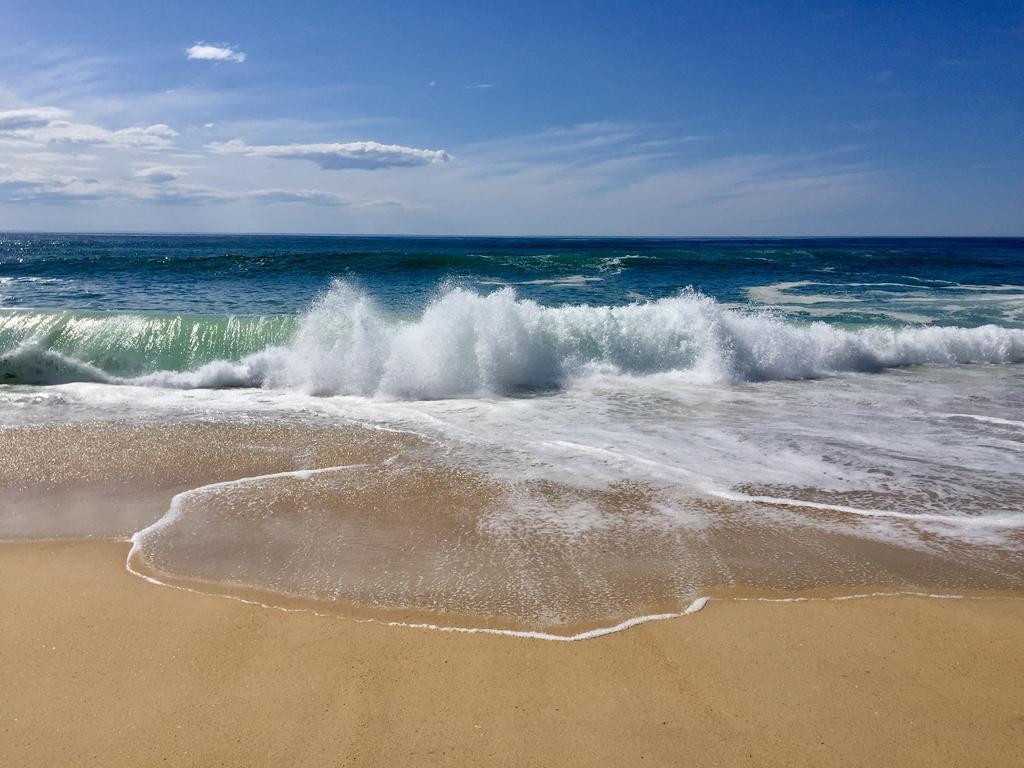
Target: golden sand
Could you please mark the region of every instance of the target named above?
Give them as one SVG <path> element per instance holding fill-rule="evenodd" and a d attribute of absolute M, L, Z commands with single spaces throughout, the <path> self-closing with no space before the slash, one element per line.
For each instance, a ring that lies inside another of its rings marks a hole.
<path fill-rule="evenodd" d="M 1012 766 L 1024 764 L 1024 601 L 1013 597 L 961 600 L 900 597 L 837 602 L 775 603 L 714 601 L 700 614 L 573 644 L 480 635 L 455 635 L 276 610 L 150 584 L 123 570 L 128 545 L 110 541 L 0 544 L 0 766 L 79 766 L 598 765 Z"/>

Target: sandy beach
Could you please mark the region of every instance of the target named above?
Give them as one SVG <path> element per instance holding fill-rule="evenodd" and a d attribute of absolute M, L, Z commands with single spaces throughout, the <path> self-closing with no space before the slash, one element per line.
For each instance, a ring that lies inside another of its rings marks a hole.
<path fill-rule="evenodd" d="M 700 614 L 641 626 L 600 639 L 565 643 L 476 635 L 455 635 L 276 610 L 150 584 L 125 572 L 126 543 L 108 541 L 4 544 L 0 548 L 0 691 L 0 764 L 8 766 L 219 765 L 223 766 L 452 765 L 944 765 L 1007 766 L 1024 761 L 1024 602 L 1011 594 L 963 600 L 898 597 L 798 603 L 712 601 Z"/>
<path fill-rule="evenodd" d="M 304 3 L 66 3 L 8 0 L 0 23 L 0 768 L 494 768 L 860 768 L 1024 768 L 1024 9 L 1024 2 L 984 3 Z"/>

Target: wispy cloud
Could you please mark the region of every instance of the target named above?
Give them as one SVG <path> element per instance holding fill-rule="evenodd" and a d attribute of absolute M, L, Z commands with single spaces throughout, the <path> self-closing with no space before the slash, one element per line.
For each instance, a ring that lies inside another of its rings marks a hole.
<path fill-rule="evenodd" d="M 351 198 L 324 190 L 271 188 L 240 191 L 226 190 L 200 185 L 169 184 L 152 191 L 143 190 L 128 196 L 136 202 L 170 205 L 197 205 L 247 203 L 262 205 L 294 204 L 333 207 L 371 208 L 378 207 L 411 207 L 405 201 L 388 198 Z M 124 191 L 117 193 L 124 197 Z"/>
<path fill-rule="evenodd" d="M 56 121 L 63 119 L 70 114 L 65 110 L 51 107 L 41 107 L 10 110 L 0 112 L 0 134 L 43 128 Z"/>
<path fill-rule="evenodd" d="M 569 172 L 578 176 L 585 169 L 602 165 L 607 170 L 615 169 L 615 174 L 607 174 L 608 181 L 617 185 L 689 160 L 696 154 L 695 145 L 702 146 L 701 154 L 708 154 L 703 145 L 720 138 L 714 134 L 684 132 L 677 126 L 646 125 L 641 123 L 614 121 L 605 121 L 550 128 L 530 134 L 510 136 L 471 145 L 460 151 L 466 165 L 479 175 L 500 175 L 547 167 L 558 168 L 561 175 Z"/>
<path fill-rule="evenodd" d="M 71 203 L 100 199 L 105 196 L 103 188 L 94 180 L 84 180 L 77 177 L 56 175 L 44 175 L 29 173 L 17 173 L 0 177 L 0 202 L 50 204 Z"/>
<path fill-rule="evenodd" d="M 465 89 L 470 90 L 487 89 L 491 89 L 497 87 L 495 83 L 479 83 L 465 86 Z"/>
<path fill-rule="evenodd" d="M 348 200 L 336 194 L 320 190 L 302 189 L 298 190 L 278 189 L 263 189 L 246 192 L 246 198 L 255 202 L 265 204 L 288 203 L 295 203 L 332 206 L 345 205 L 350 204 Z"/>
<path fill-rule="evenodd" d="M 810 216 L 825 223 L 831 214 L 879 200 L 887 178 L 872 166 L 856 161 L 858 151 L 843 146 L 827 152 L 736 154 L 710 141 L 713 135 L 686 134 L 675 126 L 616 123 L 591 123 L 548 130 L 460 148 L 460 163 L 421 180 L 411 174 L 403 178 L 404 194 L 414 201 L 431 200 L 440 216 L 420 231 L 454 231 L 487 233 L 614 234 L 779 234 L 796 231 Z"/>
<path fill-rule="evenodd" d="M 138 172 L 135 177 L 141 184 L 108 184 L 95 179 L 83 179 L 79 177 L 28 173 L 0 174 L 0 203 L 43 204 L 68 204 L 104 200 L 116 200 L 133 203 L 191 206 L 253 202 L 262 205 L 285 204 L 305 204 L 319 206 L 364 206 L 377 204 L 388 205 L 395 204 L 390 200 L 377 201 L 362 199 L 351 200 L 335 193 L 320 190 L 271 188 L 239 191 L 221 189 L 205 185 L 179 183 L 181 169 L 167 169 L 156 167 Z"/>
<path fill-rule="evenodd" d="M 0 46 L 0 69 L 3 73 L 1 91 L 12 88 L 29 103 L 66 103 L 79 100 L 116 86 L 117 60 L 110 56 L 83 56 L 73 50 L 51 47 L 42 43 L 23 41 L 11 45 L 9 40 L 4 40 Z"/>
<path fill-rule="evenodd" d="M 225 44 L 217 45 L 209 44 L 201 41 L 186 49 L 186 55 L 189 60 L 196 60 L 220 62 L 228 61 L 238 63 L 244 62 L 248 55 L 244 52 L 237 50 L 235 46 Z"/>
<path fill-rule="evenodd" d="M 345 207 L 353 209 L 392 208 L 423 209 L 420 205 L 392 197 L 350 196 L 323 189 L 272 187 L 258 187 L 247 189 L 225 189 L 213 184 L 185 182 L 190 172 L 182 167 L 166 165 L 144 165 L 128 176 L 96 178 L 86 173 L 73 175 L 30 168 L 15 169 L 0 163 L 0 204 L 41 205 L 116 202 L 126 204 L 170 206 L 249 205 L 265 206 L 294 205 L 320 207 Z M 202 171 L 201 166 L 190 170 Z"/>
<path fill-rule="evenodd" d="M 326 170 L 358 169 L 363 170 L 377 170 L 389 168 L 421 166 L 447 162 L 453 158 L 443 150 L 422 149 L 404 146 L 383 144 L 373 141 L 366 141 L 343 143 L 296 144 L 276 145 L 249 145 L 239 139 L 206 145 L 211 152 L 223 154 L 240 154 L 250 157 L 274 158 L 311 161 Z"/>
<path fill-rule="evenodd" d="M 207 226 L 211 217 L 225 227 L 304 227 L 307 231 L 345 228 L 388 231 L 662 234 L 799 231 L 796 225 L 810 217 L 822 222 L 834 213 L 877 199 L 885 180 L 872 167 L 852 161 L 861 152 L 843 147 L 831 153 L 768 153 L 741 155 L 730 151 L 722 135 L 692 130 L 693 125 L 614 121 L 559 126 L 458 147 L 459 164 L 444 150 L 375 142 L 320 142 L 320 138 L 367 130 L 367 119 L 315 123 L 287 118 L 227 122 L 217 119 L 213 134 L 197 127 L 211 121 L 200 109 L 191 121 L 178 117 L 181 134 L 165 123 L 143 124 L 146 118 L 182 113 L 149 104 L 136 111 L 102 111 L 72 101 L 74 111 L 53 105 L 66 102 L 27 102 L 10 95 L 1 102 L 11 107 L 0 113 L 0 165 L 0 204 L 7 204 L 9 220 L 24 221 L 33 207 L 62 206 L 61 217 L 96 215 L 98 221 L 119 221 L 127 209 L 150 209 L 146 216 Z M 386 173 L 327 175 L 320 170 L 390 170 Z M 209 143 L 215 137 L 250 136 L 255 143 L 240 139 Z M 156 213 L 155 207 L 178 208 L 181 212 Z"/>
<path fill-rule="evenodd" d="M 83 144 L 118 147 L 159 148 L 168 146 L 171 140 L 179 134 L 164 123 L 141 127 L 137 126 L 114 130 L 87 123 L 77 123 L 64 118 L 71 116 L 67 110 L 50 107 L 37 107 L 11 110 L 0 112 L 0 137 L 18 140 L 36 144 Z"/>
<path fill-rule="evenodd" d="M 133 177 L 148 184 L 166 184 L 175 182 L 185 176 L 186 172 L 182 169 L 169 166 L 152 166 L 137 170 Z"/>

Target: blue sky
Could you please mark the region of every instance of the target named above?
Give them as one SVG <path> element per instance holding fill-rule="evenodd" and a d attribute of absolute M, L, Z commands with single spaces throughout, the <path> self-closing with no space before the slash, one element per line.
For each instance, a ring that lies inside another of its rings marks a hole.
<path fill-rule="evenodd" d="M 1024 234 L 1024 2 L 819 3 L 405 2 L 213 3 L 58 3 L 6 0 L 0 34 L 0 230 L 243 231 L 464 234 L 749 235 L 870 234 Z"/>

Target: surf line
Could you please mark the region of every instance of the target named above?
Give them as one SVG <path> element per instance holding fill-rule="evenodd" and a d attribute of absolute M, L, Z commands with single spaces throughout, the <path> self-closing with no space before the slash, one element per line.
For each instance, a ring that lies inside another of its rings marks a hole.
<path fill-rule="evenodd" d="M 784 598 L 758 597 L 736 597 L 731 599 L 736 602 L 789 603 L 824 602 L 833 602 L 857 600 L 873 598 L 904 597 L 914 597 L 944 600 L 956 600 L 969 599 L 966 595 L 958 594 L 931 593 L 916 591 L 878 591 L 874 592 L 822 597 L 810 596 L 799 596 Z"/>
<path fill-rule="evenodd" d="M 151 584 L 205 596 L 231 600 L 253 606 L 289 613 L 306 613 L 320 617 L 349 620 L 362 624 L 377 624 L 383 626 L 426 630 L 444 633 L 469 634 L 481 634 L 559 642 L 575 642 L 599 637 L 623 631 L 642 624 L 679 618 L 699 612 L 712 600 L 708 595 L 694 599 L 682 612 L 643 615 L 631 618 L 612 626 L 601 627 L 571 635 L 563 635 L 531 630 L 509 630 L 496 628 L 445 626 L 428 623 L 401 622 L 370 618 L 356 618 L 333 613 L 327 613 L 310 608 L 290 608 L 228 594 L 205 591 L 163 581 L 132 568 L 130 560 L 126 564 L 126 571 Z"/>
<path fill-rule="evenodd" d="M 539 640 L 570 642 L 591 639 L 619 632 L 646 623 L 680 618 L 701 611 L 712 599 L 708 596 L 702 596 L 693 600 L 683 611 L 668 613 L 644 615 L 631 618 L 612 626 L 597 628 L 572 635 L 561 635 L 539 631 L 523 630 L 507 630 L 491 628 L 449 627 L 427 623 L 383 622 L 374 619 L 356 620 L 383 624 L 390 626 L 429 630 L 450 633 L 473 634 L 489 634 Z"/>

